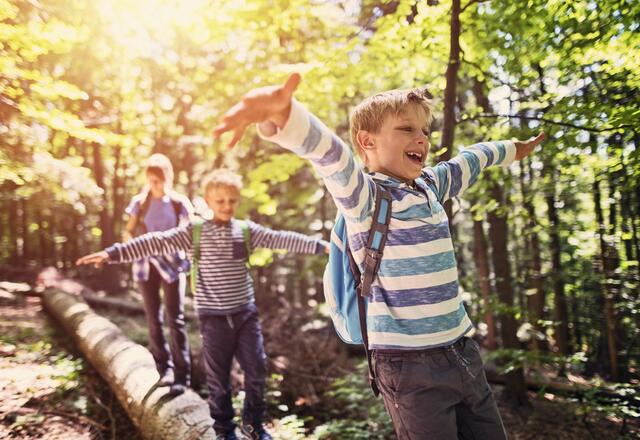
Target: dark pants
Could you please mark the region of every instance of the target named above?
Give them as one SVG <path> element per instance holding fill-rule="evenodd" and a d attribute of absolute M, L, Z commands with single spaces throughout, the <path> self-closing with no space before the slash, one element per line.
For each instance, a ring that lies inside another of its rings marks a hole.
<path fill-rule="evenodd" d="M 230 378 L 232 360 L 235 356 L 244 372 L 245 398 L 243 412 L 243 420 L 254 425 L 262 424 L 265 408 L 264 394 L 266 379 L 266 357 L 263 345 L 263 338 L 257 310 L 254 304 L 250 304 L 247 309 L 230 315 L 200 315 L 200 325 L 207 380 L 210 395 L 208 401 L 211 415 L 214 420 L 214 428 L 218 433 L 227 432 L 235 429 Z"/>
<path fill-rule="evenodd" d="M 150 350 L 153 356 L 160 374 L 169 369 L 174 369 L 175 375 L 175 382 L 190 386 L 190 376 L 191 368 L 189 347 L 184 314 L 184 300 L 186 288 L 186 277 L 181 273 L 179 280 L 170 284 L 163 280 L 155 267 L 151 263 L 148 281 L 138 282 L 143 296 L 144 306 L 149 332 L 149 340 Z M 170 344 L 167 344 L 163 331 L 163 310 L 160 292 L 161 285 L 164 293 L 164 308 L 166 312 L 170 336 Z"/>
<path fill-rule="evenodd" d="M 447 347 L 405 352 L 401 350 L 375 351 L 375 365 L 378 382 L 387 410 L 391 416 L 396 434 L 399 439 L 452 440 L 458 439 L 471 440 L 506 440 L 506 434 L 491 390 L 486 379 L 478 346 L 473 340 L 466 337 Z"/>

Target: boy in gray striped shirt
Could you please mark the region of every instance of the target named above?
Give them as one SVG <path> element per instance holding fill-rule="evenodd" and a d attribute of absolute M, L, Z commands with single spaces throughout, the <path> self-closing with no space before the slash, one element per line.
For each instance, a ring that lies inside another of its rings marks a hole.
<path fill-rule="evenodd" d="M 328 252 L 328 244 L 322 240 L 294 232 L 271 230 L 250 221 L 244 221 L 249 231 L 250 242 L 246 244 L 241 222 L 234 218 L 240 199 L 241 177 L 227 170 L 215 170 L 204 181 L 205 200 L 214 213 L 213 219 L 202 224 L 200 243 L 200 255 L 194 297 L 199 320 L 209 393 L 209 405 L 218 439 L 232 440 L 236 439 L 231 396 L 230 375 L 232 360 L 235 355 L 244 372 L 245 397 L 241 429 L 250 439 L 268 440 L 272 438 L 263 427 L 265 405 L 264 392 L 266 376 L 266 356 L 264 350 L 262 333 L 255 301 L 252 281 L 247 267 L 248 249 L 262 248 L 282 249 L 301 254 L 319 254 Z M 126 243 L 118 243 L 103 251 L 86 256 L 78 260 L 78 264 L 124 263 L 155 255 L 170 255 L 182 250 L 193 256 L 193 223 L 169 230 L 145 234 Z"/>
<path fill-rule="evenodd" d="M 507 166 L 531 153 L 544 137 L 542 133 L 526 142 L 510 141 L 480 143 L 465 149 L 456 157 L 431 167 L 424 166 L 430 146 L 428 134 L 432 116 L 431 104 L 423 91 L 417 89 L 382 92 L 366 99 L 353 110 L 350 123 L 352 143 L 365 166 L 356 161 L 350 148 L 292 97 L 301 77 L 294 73 L 282 87 L 272 86 L 250 91 L 241 102 L 228 111 L 215 134 L 235 131 L 230 144 L 237 142 L 248 124 L 257 122 L 260 135 L 309 160 L 321 177 L 346 221 L 349 247 L 362 274 L 366 243 L 372 223 L 376 185 L 384 185 L 392 197 L 392 210 L 384 253 L 367 302 L 367 330 L 369 347 L 374 353 L 377 383 L 399 439 L 446 440 L 458 438 L 504 439 L 506 435 L 490 388 L 486 380 L 477 344 L 469 337 L 473 332 L 473 326 L 465 310 L 459 288 L 456 261 L 447 218 L 443 206 L 445 201 L 459 194 L 476 180 L 482 169 L 491 165 Z M 339 239 L 332 235 L 332 242 L 341 247 Z"/>

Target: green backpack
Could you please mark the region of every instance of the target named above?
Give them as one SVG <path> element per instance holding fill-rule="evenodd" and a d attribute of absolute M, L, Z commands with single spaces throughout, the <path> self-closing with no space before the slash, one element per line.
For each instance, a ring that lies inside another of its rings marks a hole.
<path fill-rule="evenodd" d="M 198 219 L 193 222 L 192 237 L 192 248 L 193 252 L 190 277 L 190 284 L 192 295 L 195 295 L 197 280 L 197 276 L 199 268 L 201 234 L 203 225 L 206 220 Z M 250 267 L 249 258 L 251 254 L 250 239 L 250 230 L 247 222 L 242 220 L 237 220 L 242 230 L 244 242 L 247 254 L 247 267 Z"/>

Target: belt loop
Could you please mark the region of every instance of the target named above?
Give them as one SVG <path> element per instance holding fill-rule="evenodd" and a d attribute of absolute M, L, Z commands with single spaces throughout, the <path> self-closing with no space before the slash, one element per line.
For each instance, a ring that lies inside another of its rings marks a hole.
<path fill-rule="evenodd" d="M 228 323 L 231 329 L 235 328 L 234 327 L 233 322 L 231 315 L 225 315 Z"/>

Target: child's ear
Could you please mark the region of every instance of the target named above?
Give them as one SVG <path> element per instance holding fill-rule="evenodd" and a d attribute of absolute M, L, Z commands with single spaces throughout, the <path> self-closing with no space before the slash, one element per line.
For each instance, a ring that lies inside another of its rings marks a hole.
<path fill-rule="evenodd" d="M 364 150 L 370 150 L 375 148 L 374 138 L 370 132 L 365 130 L 358 130 L 356 137 L 359 147 Z"/>
<path fill-rule="evenodd" d="M 371 133 L 365 130 L 359 130 L 356 135 L 357 147 L 356 145 L 358 154 L 363 162 L 365 166 L 368 166 L 368 157 L 367 153 L 375 149 L 375 145 L 373 137 Z"/>

